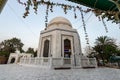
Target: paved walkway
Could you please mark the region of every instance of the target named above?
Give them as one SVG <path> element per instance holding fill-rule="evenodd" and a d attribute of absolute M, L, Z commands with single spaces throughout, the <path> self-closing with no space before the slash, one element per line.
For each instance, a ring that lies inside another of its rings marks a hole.
<path fill-rule="evenodd" d="M 107 68 L 103 68 L 89 69 L 76 69 L 60 70 L 54 70 L 44 69 L 32 67 L 18 66 L 20 65 L 11 64 L 13 65 L 0 65 L 0 80 L 120 80 L 120 69 Z"/>

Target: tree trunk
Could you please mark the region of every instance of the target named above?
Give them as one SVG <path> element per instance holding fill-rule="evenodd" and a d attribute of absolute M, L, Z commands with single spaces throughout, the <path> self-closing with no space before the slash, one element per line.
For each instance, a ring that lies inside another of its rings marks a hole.
<path fill-rule="evenodd" d="M 103 64 L 104 67 L 105 65 L 105 61 L 104 60 L 103 53 L 101 53 L 101 57 Z"/>

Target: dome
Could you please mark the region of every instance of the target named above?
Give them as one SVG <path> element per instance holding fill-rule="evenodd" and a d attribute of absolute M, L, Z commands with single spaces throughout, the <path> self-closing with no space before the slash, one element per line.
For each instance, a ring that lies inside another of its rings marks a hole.
<path fill-rule="evenodd" d="M 69 26 L 71 29 L 72 27 L 72 26 L 69 20 L 63 17 L 55 17 L 55 18 L 51 20 L 48 24 L 48 27 L 50 27 L 55 24 L 63 24 Z"/>

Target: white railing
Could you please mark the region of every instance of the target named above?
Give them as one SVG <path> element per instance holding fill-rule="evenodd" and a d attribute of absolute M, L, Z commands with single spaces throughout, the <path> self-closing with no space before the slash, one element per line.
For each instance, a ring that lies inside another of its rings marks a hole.
<path fill-rule="evenodd" d="M 52 58 L 52 66 L 59 66 L 63 65 L 63 59 L 61 58 Z"/>
<path fill-rule="evenodd" d="M 21 58 L 20 60 L 20 64 L 25 65 L 35 65 L 42 66 L 46 66 L 50 67 L 51 63 L 51 58 L 41 58 L 35 57 L 37 58 Z"/>
<path fill-rule="evenodd" d="M 33 65 L 38 66 L 41 67 L 39 66 L 44 67 L 54 68 L 63 67 L 77 67 L 75 68 L 80 67 L 81 69 L 81 67 L 85 68 L 83 67 L 97 67 L 96 59 L 94 58 L 80 58 L 79 56 L 75 58 L 70 59 L 72 58 L 52 58 L 48 57 L 48 58 L 43 57 L 29 58 L 21 58 L 20 60 L 20 64 L 27 65 Z"/>
<path fill-rule="evenodd" d="M 71 63 L 71 58 L 63 58 L 63 65 L 70 65 Z"/>
<path fill-rule="evenodd" d="M 51 67 L 55 68 L 56 67 L 71 67 L 71 59 L 69 58 L 49 58 L 41 57 L 39 58 L 21 58 L 20 60 L 20 64 L 25 65 L 31 65 L 44 66 L 42 67 L 47 66 L 53 68 Z"/>
<path fill-rule="evenodd" d="M 81 65 L 83 68 L 86 67 L 97 67 L 97 63 L 95 58 L 84 58 L 86 59 L 81 59 Z"/>
<path fill-rule="evenodd" d="M 69 58 L 52 58 L 52 67 L 57 67 L 55 68 L 60 67 L 71 67 L 71 59 Z"/>

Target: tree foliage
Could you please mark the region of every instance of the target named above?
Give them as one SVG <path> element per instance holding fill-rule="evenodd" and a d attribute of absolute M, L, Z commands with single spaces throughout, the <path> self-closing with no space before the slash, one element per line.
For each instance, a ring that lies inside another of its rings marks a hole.
<path fill-rule="evenodd" d="M 72 1 L 74 3 L 83 4 L 81 5 L 87 6 L 92 8 L 87 8 L 87 10 L 83 9 L 85 10 L 81 10 L 86 13 L 87 12 L 94 12 L 97 17 L 104 23 L 103 19 L 107 20 L 106 19 L 108 20 L 106 21 L 112 21 L 112 23 L 116 23 L 116 24 L 120 23 L 120 1 L 118 0 L 103 0 L 97 1 L 99 0 L 95 1 L 97 0 L 91 0 L 91 2 L 90 2 L 87 0 L 65 0 L 68 1 Z M 50 0 L 27 0 L 23 2 L 22 0 L 17 0 L 19 3 L 25 6 L 25 12 L 23 18 L 24 16 L 24 18 L 30 14 L 30 11 L 31 7 L 34 7 L 31 9 L 34 9 L 34 12 L 37 14 L 39 6 L 44 5 L 48 6 L 47 7 L 46 14 L 47 14 L 46 17 L 47 19 L 48 15 L 49 8 L 51 12 L 53 12 L 53 8 L 55 5 L 55 7 L 57 6 L 63 8 L 63 9 L 66 15 L 68 10 L 72 10 L 72 8 L 75 14 L 75 18 L 77 18 L 76 11 L 78 7 L 79 7 L 80 9 L 81 7 L 80 8 L 77 4 L 77 8 L 76 6 L 68 5 L 70 4 L 61 3 L 63 4 L 59 3 L 55 3 L 54 1 Z M 103 1 L 105 2 L 102 2 Z M 102 5 L 104 6 L 101 6 Z"/>
<path fill-rule="evenodd" d="M 17 49 L 21 52 L 23 52 L 23 49 L 22 48 L 24 44 L 22 43 L 20 39 L 14 38 L 6 40 L 5 40 L 0 43 L 0 55 L 2 55 L 8 57 L 10 53 L 14 53 L 16 50 Z"/>
<path fill-rule="evenodd" d="M 34 51 L 34 48 L 29 47 L 27 51 L 26 52 L 26 53 L 30 53 L 34 55 L 35 58 L 37 55 L 37 51 Z"/>
<path fill-rule="evenodd" d="M 96 45 L 92 48 L 99 54 L 96 55 L 100 57 L 99 58 L 103 60 L 104 63 L 105 61 L 108 62 L 111 55 L 116 53 L 118 49 L 116 43 L 115 44 L 115 39 L 105 36 L 101 36 L 97 38 L 95 44 Z"/>
<path fill-rule="evenodd" d="M 27 51 L 25 52 L 28 53 L 34 53 L 34 49 L 30 47 L 29 47 Z"/>

